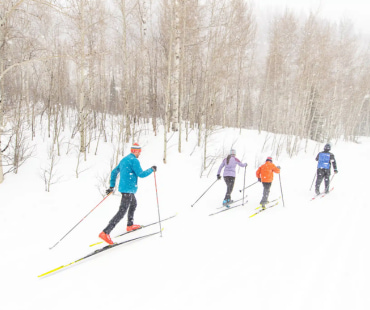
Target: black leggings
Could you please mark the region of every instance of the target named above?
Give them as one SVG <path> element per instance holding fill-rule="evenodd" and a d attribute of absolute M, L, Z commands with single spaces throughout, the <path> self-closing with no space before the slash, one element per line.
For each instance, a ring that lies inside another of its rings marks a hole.
<path fill-rule="evenodd" d="M 327 191 L 329 190 L 330 182 L 330 169 L 324 169 L 321 168 L 317 169 L 317 176 L 316 185 L 315 187 L 316 191 L 319 191 L 323 178 L 325 182 L 325 191 Z"/>
<path fill-rule="evenodd" d="M 269 183 L 264 182 L 262 183 L 263 187 L 263 196 L 260 203 L 262 205 L 264 205 L 268 203 L 268 199 L 270 191 L 271 185 L 273 183 L 269 182 Z"/>
<path fill-rule="evenodd" d="M 227 191 L 224 199 L 226 200 L 227 199 L 231 199 L 231 193 L 232 193 L 235 181 L 235 177 L 227 176 L 225 176 L 224 179 L 226 183 L 227 187 Z"/>
<path fill-rule="evenodd" d="M 103 230 L 106 234 L 110 234 L 110 233 L 114 228 L 121 220 L 124 216 L 128 208 L 128 217 L 127 226 L 129 226 L 133 225 L 134 215 L 135 209 L 136 211 L 137 202 L 134 194 L 130 193 L 122 193 L 122 197 L 120 206 L 118 211 L 115 216 L 111 219 L 107 227 Z"/>

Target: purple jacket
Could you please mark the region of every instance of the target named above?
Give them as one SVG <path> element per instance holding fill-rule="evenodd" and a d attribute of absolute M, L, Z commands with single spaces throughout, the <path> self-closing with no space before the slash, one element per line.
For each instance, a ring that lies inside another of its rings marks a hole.
<path fill-rule="evenodd" d="M 238 159 L 234 156 L 230 156 L 230 159 L 228 165 L 227 162 L 227 158 L 224 159 L 219 167 L 217 175 L 220 175 L 222 168 L 225 167 L 223 175 L 224 177 L 226 176 L 230 176 L 235 177 L 236 175 L 235 171 L 236 165 L 238 165 L 242 167 L 244 167 L 248 164 L 241 163 L 239 159 Z"/>

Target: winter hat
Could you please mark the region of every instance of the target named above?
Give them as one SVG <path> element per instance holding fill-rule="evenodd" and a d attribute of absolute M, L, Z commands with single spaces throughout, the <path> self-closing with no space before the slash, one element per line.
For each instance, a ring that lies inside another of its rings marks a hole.
<path fill-rule="evenodd" d="M 331 150 L 331 146 L 330 143 L 327 143 L 324 147 L 324 151 L 329 152 Z"/>
<path fill-rule="evenodd" d="M 131 153 L 140 153 L 141 151 L 141 145 L 140 147 L 138 143 L 134 143 L 131 147 Z"/>
<path fill-rule="evenodd" d="M 235 157 L 236 153 L 236 150 L 235 149 L 231 149 L 230 151 L 230 155 L 234 155 Z"/>
<path fill-rule="evenodd" d="M 267 157 L 266 161 L 268 161 L 272 162 L 272 157 L 268 156 L 270 157 Z"/>

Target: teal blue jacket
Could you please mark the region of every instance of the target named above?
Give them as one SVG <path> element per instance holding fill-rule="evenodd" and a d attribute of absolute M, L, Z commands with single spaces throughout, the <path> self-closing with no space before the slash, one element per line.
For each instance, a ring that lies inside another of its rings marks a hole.
<path fill-rule="evenodd" d="M 133 153 L 130 154 L 123 158 L 115 169 L 111 172 L 110 187 L 114 188 L 116 183 L 116 179 L 119 172 L 120 174 L 120 179 L 118 189 L 119 192 L 124 193 L 131 193 L 136 194 L 138 186 L 137 185 L 137 181 L 138 177 L 143 178 L 149 176 L 153 171 L 152 167 L 144 171 L 142 169 L 139 161 Z"/>

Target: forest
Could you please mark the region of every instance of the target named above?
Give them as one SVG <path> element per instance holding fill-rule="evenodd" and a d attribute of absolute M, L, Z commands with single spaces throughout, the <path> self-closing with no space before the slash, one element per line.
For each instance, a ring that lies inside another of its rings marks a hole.
<path fill-rule="evenodd" d="M 67 128 L 77 145 L 78 160 L 86 161 L 89 153 L 97 153 L 100 142 L 110 141 L 116 145 L 117 158 L 124 153 L 125 145 L 140 140 L 144 125 L 156 134 L 163 128 L 163 163 L 167 161 L 167 142 L 172 132 L 178 132 L 178 152 L 182 151 L 182 143 L 186 142 L 190 131 L 198 132 L 198 146 L 203 147 L 206 159 L 207 139 L 219 128 L 231 127 L 240 129 L 245 128 L 278 135 L 274 144 L 276 157 L 283 149 L 291 156 L 297 155 L 305 141 L 313 140 L 319 143 L 341 139 L 356 142 L 357 137 L 370 135 L 370 57 L 369 42 L 360 34 L 355 32 L 350 19 L 335 23 L 323 18 L 316 12 L 302 16 L 288 9 L 274 15 L 261 26 L 257 20 L 253 1 L 233 0 L 2 0 L 0 4 L 0 184 L 7 173 L 17 173 L 19 168 L 32 154 L 32 142 L 40 125 L 51 142 L 49 159 L 61 157 L 62 134 Z M 93 140 L 95 148 L 89 149 Z"/>

